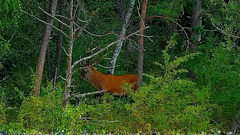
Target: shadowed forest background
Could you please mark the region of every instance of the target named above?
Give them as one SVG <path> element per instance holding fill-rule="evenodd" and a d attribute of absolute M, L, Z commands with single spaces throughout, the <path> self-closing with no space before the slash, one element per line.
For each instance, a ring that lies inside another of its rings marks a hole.
<path fill-rule="evenodd" d="M 136 133 L 151 134 L 156 133 L 171 134 L 178 133 L 182 134 L 219 133 L 239 133 L 240 105 L 240 0 L 234 0 L 119 0 L 4 0 L 0 0 L 0 131 L 5 133 L 50 134 L 75 134 L 88 133 L 105 134 L 109 133 L 118 134 L 132 134 Z M 84 67 L 84 63 L 92 64 L 99 71 L 104 74 L 122 75 L 133 74 L 138 76 L 138 90 L 131 92 L 131 85 L 125 84 L 121 87 L 130 92 L 127 96 L 115 97 L 108 93 L 103 93 L 96 95 L 92 92 L 98 91 L 89 83 L 81 78 L 81 71 Z"/>

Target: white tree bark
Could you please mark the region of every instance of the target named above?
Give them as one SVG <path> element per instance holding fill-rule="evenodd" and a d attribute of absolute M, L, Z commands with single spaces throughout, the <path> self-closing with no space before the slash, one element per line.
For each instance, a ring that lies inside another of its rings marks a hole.
<path fill-rule="evenodd" d="M 113 74 L 114 72 L 117 59 L 118 56 L 121 50 L 122 45 L 124 37 L 126 33 L 126 29 L 132 13 L 134 5 L 135 5 L 135 0 L 131 0 L 129 6 L 129 8 L 125 16 L 123 23 L 121 32 L 119 36 L 119 40 L 118 40 L 119 42 L 117 44 L 112 57 L 110 63 L 110 68 L 107 74 Z"/>
<path fill-rule="evenodd" d="M 69 102 L 67 99 L 70 97 L 70 89 L 71 85 L 72 71 L 72 67 L 71 69 L 72 63 L 72 54 L 74 39 L 74 30 L 73 26 L 74 24 L 73 20 L 74 22 L 73 11 L 73 0 L 70 0 L 70 28 L 69 43 L 68 54 L 67 63 L 67 67 L 66 82 L 65 86 L 64 95 L 65 106 L 67 106 Z"/>

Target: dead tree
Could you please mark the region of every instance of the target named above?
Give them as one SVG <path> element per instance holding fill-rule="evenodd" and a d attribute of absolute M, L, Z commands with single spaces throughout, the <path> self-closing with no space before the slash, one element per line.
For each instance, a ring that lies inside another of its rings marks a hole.
<path fill-rule="evenodd" d="M 45 31 L 43 36 L 41 48 L 39 54 L 37 68 L 36 74 L 35 78 L 33 91 L 35 96 L 39 96 L 40 94 L 40 89 L 41 85 L 42 77 L 44 66 L 46 54 L 49 43 L 49 39 L 51 34 L 52 28 L 52 27 L 54 20 L 52 17 L 48 17 L 47 22 L 48 23 L 45 28 Z M 51 16 L 55 16 L 56 9 L 57 5 L 57 0 L 52 0 L 52 4 L 50 10 L 50 12 Z"/>
<path fill-rule="evenodd" d="M 112 75 L 114 72 L 117 59 L 118 56 L 121 50 L 122 45 L 123 43 L 123 39 L 126 33 L 127 26 L 131 16 L 132 12 L 135 2 L 135 0 L 131 0 L 129 6 L 129 8 L 125 16 L 123 23 L 121 32 L 118 39 L 119 42 L 117 44 L 112 57 L 110 63 L 110 67 L 107 74 Z"/>

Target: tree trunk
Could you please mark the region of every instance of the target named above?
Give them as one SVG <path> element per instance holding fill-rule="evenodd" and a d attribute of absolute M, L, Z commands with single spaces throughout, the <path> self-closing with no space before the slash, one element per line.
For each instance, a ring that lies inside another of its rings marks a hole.
<path fill-rule="evenodd" d="M 121 32 L 119 36 L 119 40 L 114 51 L 112 58 L 110 62 L 110 68 L 107 74 L 112 75 L 114 72 L 115 67 L 117 58 L 120 52 L 122 45 L 124 37 L 126 33 L 126 29 L 131 16 L 132 12 L 135 2 L 135 0 L 131 0 L 129 6 L 129 8 L 125 16 L 124 22 L 123 23 Z"/>
<path fill-rule="evenodd" d="M 58 33 L 56 47 L 57 45 L 56 56 L 56 65 L 55 69 L 54 82 L 54 87 L 55 85 L 58 81 L 59 80 L 59 76 L 61 61 L 62 48 L 63 44 L 63 36 L 62 32 L 59 31 Z M 64 16 L 64 11 L 65 9 L 64 4 L 64 0 L 61 0 L 59 1 L 60 5 L 60 15 L 63 16 Z M 59 23 L 59 29 L 62 30 L 63 30 L 63 24 L 61 23 Z M 61 16 L 60 21 L 63 21 L 63 19 Z"/>
<path fill-rule="evenodd" d="M 66 81 L 64 93 L 64 102 L 65 106 L 67 106 L 69 102 L 68 99 L 70 96 L 71 79 L 72 77 L 72 54 L 74 39 L 74 29 L 73 24 L 74 26 L 73 8 L 73 0 L 70 0 L 70 32 L 69 39 L 70 37 L 69 42 L 68 54 L 67 63 L 67 68 Z"/>
<path fill-rule="evenodd" d="M 41 47 L 38 59 L 38 62 L 36 74 L 34 84 L 34 90 L 33 88 L 34 94 L 35 96 L 39 96 L 40 94 L 40 90 L 42 78 L 43 68 L 44 70 L 44 65 L 45 61 L 46 53 L 49 43 L 49 38 L 51 34 L 52 29 L 52 25 L 54 21 L 54 19 L 50 17 L 48 17 L 50 18 L 46 21 L 50 24 L 46 25 L 45 29 L 45 33 L 44 33 Z M 57 0 L 52 0 L 52 6 L 51 4 L 50 14 L 53 16 L 55 16 L 56 9 L 57 5 Z"/>
<path fill-rule="evenodd" d="M 124 19 L 125 13 L 125 7 L 124 0 L 118 0 L 118 4 L 117 11 L 121 18 Z"/>
<path fill-rule="evenodd" d="M 139 25 L 139 29 L 141 30 L 140 33 L 139 39 L 138 52 L 139 50 L 138 57 L 138 70 L 137 74 L 138 78 L 138 89 L 141 86 L 142 82 L 143 65 L 144 49 L 144 37 L 143 37 L 145 24 L 143 23 L 145 23 L 144 20 L 146 16 L 146 12 L 148 0 L 144 0 L 142 6 L 141 17 Z"/>
<path fill-rule="evenodd" d="M 48 46 L 47 51 L 47 60 L 48 74 L 48 79 L 51 80 L 52 80 L 52 68 L 51 55 L 50 49 Z"/>
<path fill-rule="evenodd" d="M 192 41 L 191 47 L 195 53 L 196 51 L 197 53 L 197 44 L 200 42 L 201 38 L 201 34 L 196 31 L 195 29 L 194 31 L 194 27 L 201 27 L 202 25 L 202 19 L 200 15 L 201 5 L 201 0 L 197 0 L 192 13 L 191 21 L 192 33 L 191 37 Z"/>

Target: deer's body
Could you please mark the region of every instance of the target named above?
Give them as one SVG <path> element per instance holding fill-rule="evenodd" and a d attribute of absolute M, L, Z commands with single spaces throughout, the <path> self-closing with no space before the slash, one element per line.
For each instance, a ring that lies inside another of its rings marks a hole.
<path fill-rule="evenodd" d="M 132 74 L 120 76 L 108 75 L 103 74 L 95 69 L 96 68 L 91 67 L 86 69 L 85 70 L 82 74 L 82 78 L 90 82 L 92 86 L 98 90 L 105 90 L 110 93 L 114 96 L 120 96 L 125 95 L 128 93 L 122 89 L 122 84 L 124 83 L 128 83 L 133 84 L 133 89 L 136 90 L 137 86 L 137 81 L 138 79 L 136 75 L 130 75 Z"/>

